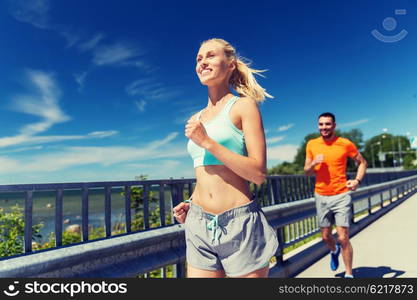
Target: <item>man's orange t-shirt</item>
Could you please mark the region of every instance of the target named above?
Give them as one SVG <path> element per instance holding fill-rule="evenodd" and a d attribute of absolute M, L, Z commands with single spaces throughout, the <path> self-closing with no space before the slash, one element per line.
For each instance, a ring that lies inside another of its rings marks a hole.
<path fill-rule="evenodd" d="M 333 140 L 329 142 L 325 141 L 322 137 L 318 137 L 309 141 L 306 148 L 306 157 L 312 160 L 319 154 L 324 154 L 324 161 L 314 167 L 314 171 L 316 174 L 315 192 L 321 195 L 327 196 L 340 194 L 348 191 L 346 184 L 346 173 L 347 157 L 353 158 L 359 153 L 355 145 L 350 140 L 341 137 L 337 137 Z"/>

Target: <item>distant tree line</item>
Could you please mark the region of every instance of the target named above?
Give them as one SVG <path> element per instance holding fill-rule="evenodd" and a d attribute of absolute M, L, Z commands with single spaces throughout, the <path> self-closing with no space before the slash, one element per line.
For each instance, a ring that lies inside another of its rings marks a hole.
<path fill-rule="evenodd" d="M 336 130 L 336 135 L 350 140 L 356 145 L 358 149 L 368 162 L 368 168 L 395 167 L 402 167 L 406 170 L 417 169 L 417 163 L 416 150 L 411 149 L 410 140 L 405 136 L 396 136 L 386 133 L 375 136 L 365 141 L 363 139 L 363 132 L 359 129 L 353 129 L 349 131 Z M 282 162 L 273 167 L 268 170 L 268 175 L 276 175 L 303 174 L 307 142 L 311 139 L 319 137 L 320 133 L 309 133 L 304 138 L 292 162 Z M 347 172 L 355 171 L 356 167 L 354 161 L 349 159 L 347 167 Z"/>

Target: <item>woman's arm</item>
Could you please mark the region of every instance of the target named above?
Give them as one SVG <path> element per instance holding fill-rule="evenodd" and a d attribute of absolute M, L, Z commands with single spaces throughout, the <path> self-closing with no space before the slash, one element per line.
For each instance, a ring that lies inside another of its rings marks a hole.
<path fill-rule="evenodd" d="M 264 132 L 261 115 L 257 103 L 253 100 L 249 98 L 241 98 L 234 106 L 234 113 L 240 118 L 245 139 L 248 156 L 239 155 L 221 145 L 209 137 L 206 132 L 203 125 L 200 121 L 189 121 L 186 127 L 186 136 L 193 140 L 196 144 L 212 153 L 217 159 L 221 161 L 236 174 L 247 180 L 255 183 L 259 185 L 264 182 L 266 175 L 266 146 Z"/>

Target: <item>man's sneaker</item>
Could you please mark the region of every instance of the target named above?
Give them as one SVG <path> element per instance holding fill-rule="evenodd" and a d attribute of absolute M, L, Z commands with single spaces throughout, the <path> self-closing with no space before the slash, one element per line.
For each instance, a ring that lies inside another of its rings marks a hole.
<path fill-rule="evenodd" d="M 331 257 L 330 266 L 332 271 L 338 270 L 337 269 L 339 265 L 339 257 L 341 249 L 340 245 L 336 244 L 336 251 L 335 253 L 331 252 Z"/>
<path fill-rule="evenodd" d="M 354 278 L 354 276 L 352 275 L 345 275 L 344 278 Z"/>

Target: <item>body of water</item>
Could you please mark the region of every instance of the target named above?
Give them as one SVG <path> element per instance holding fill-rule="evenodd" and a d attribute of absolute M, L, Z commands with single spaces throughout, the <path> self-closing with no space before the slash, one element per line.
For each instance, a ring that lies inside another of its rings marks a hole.
<path fill-rule="evenodd" d="M 43 191 L 41 192 L 34 192 L 33 197 L 33 225 L 41 223 L 44 224 L 40 231 L 42 237 L 35 241 L 42 243 L 47 241 L 50 234 L 55 232 L 55 211 L 56 191 Z M 76 190 L 65 190 L 63 196 L 63 232 L 69 226 L 76 224 L 81 225 L 82 221 L 82 191 L 78 189 Z M 105 193 L 103 188 L 89 189 L 89 204 L 88 202 L 89 213 L 88 217 L 90 226 L 97 227 L 104 227 L 104 217 Z M 125 223 L 125 199 L 123 194 L 124 188 L 112 188 L 111 193 L 111 217 L 112 229 L 116 224 Z M 0 194 L 0 208 L 3 208 L 5 212 L 9 212 L 12 206 L 17 205 L 23 208 L 25 201 L 25 192 L 4 192 Z M 165 194 L 166 212 L 171 212 L 171 199 L 169 189 Z M 151 205 L 151 209 L 155 209 L 156 205 Z M 131 215 L 135 214 L 132 209 Z M 155 193 L 156 197 L 159 194 Z"/>

